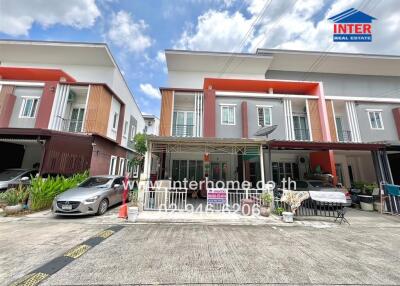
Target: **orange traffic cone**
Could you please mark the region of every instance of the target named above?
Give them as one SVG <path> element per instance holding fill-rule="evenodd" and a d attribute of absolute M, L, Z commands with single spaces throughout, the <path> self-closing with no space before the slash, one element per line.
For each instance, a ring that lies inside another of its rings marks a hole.
<path fill-rule="evenodd" d="M 123 206 L 122 204 L 119 210 L 119 213 L 118 217 L 121 218 L 127 219 L 126 218 L 128 217 L 127 204 L 123 204 Z"/>

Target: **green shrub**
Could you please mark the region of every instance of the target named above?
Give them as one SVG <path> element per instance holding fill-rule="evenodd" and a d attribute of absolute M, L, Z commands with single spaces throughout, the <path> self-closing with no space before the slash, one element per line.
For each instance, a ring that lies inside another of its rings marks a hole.
<path fill-rule="evenodd" d="M 274 210 L 277 215 L 281 216 L 284 211 L 285 211 L 284 208 L 280 207 L 276 207 L 278 208 L 274 208 L 276 209 Z"/>
<path fill-rule="evenodd" d="M 8 206 L 18 205 L 17 204 L 23 203 L 26 201 L 29 194 L 25 187 L 24 188 L 21 184 L 20 186 L 16 188 L 12 188 L 3 193 L 0 194 L 0 201 L 1 201 L 5 202 Z"/>
<path fill-rule="evenodd" d="M 86 172 L 73 175 L 74 176 L 68 178 L 61 176 L 52 177 L 44 179 L 43 177 L 32 178 L 31 183 L 30 190 L 29 188 L 30 193 L 31 203 L 30 208 L 35 211 L 45 209 L 50 207 L 55 197 L 60 194 L 71 188 L 75 187 L 89 176 L 87 170 Z"/>

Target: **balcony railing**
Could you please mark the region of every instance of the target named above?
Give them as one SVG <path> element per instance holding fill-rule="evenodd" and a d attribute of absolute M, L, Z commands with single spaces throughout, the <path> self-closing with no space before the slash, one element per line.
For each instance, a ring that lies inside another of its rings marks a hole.
<path fill-rule="evenodd" d="M 194 125 L 180 125 L 178 124 L 173 126 L 172 134 L 173 136 L 182 137 L 194 137 Z"/>
<path fill-rule="evenodd" d="M 338 131 L 338 141 L 341 142 L 352 142 L 352 135 L 351 131 L 347 130 L 342 130 L 344 131 Z"/>
<path fill-rule="evenodd" d="M 295 140 L 304 141 L 308 141 L 310 140 L 310 136 L 309 129 L 295 128 L 294 127 Z"/>
<path fill-rule="evenodd" d="M 63 119 L 62 119 L 61 127 L 61 131 L 70 132 L 75 132 L 79 133 L 80 132 L 84 132 L 84 121 L 82 120 Z"/>

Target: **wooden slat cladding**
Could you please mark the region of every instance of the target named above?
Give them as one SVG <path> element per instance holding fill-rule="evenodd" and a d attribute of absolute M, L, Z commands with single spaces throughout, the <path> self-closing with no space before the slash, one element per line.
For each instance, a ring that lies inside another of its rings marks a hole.
<path fill-rule="evenodd" d="M 2 87 L 0 93 L 0 116 L 5 110 L 5 106 L 6 108 L 7 101 L 9 97 L 8 95 L 11 94 L 13 94 L 14 90 L 14 86 L 12 85 L 2 85 Z"/>
<path fill-rule="evenodd" d="M 313 140 L 314 141 L 323 141 L 323 137 L 321 125 L 318 104 L 318 100 L 310 99 L 312 100 L 308 100 L 309 110 L 310 115 L 311 129 Z"/>
<path fill-rule="evenodd" d="M 91 133 L 97 133 L 107 137 L 108 121 L 111 107 L 112 95 L 101 85 L 91 85 L 90 90 L 87 108 L 86 115 L 85 124 L 85 128 L 86 132 Z"/>
<path fill-rule="evenodd" d="M 338 142 L 337 137 L 335 123 L 335 119 L 332 100 L 327 100 L 326 102 L 328 118 L 329 127 L 332 140 L 332 142 Z"/>
<path fill-rule="evenodd" d="M 161 107 L 160 118 L 160 131 L 159 129 L 160 136 L 171 136 L 171 130 L 173 106 L 173 91 L 169 90 L 163 90 L 162 93 Z"/>

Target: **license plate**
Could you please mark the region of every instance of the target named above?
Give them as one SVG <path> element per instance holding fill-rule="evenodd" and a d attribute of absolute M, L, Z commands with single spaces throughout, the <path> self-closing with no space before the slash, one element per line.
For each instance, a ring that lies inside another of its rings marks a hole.
<path fill-rule="evenodd" d="M 62 205 L 62 209 L 65 210 L 72 210 L 72 205 Z"/>

